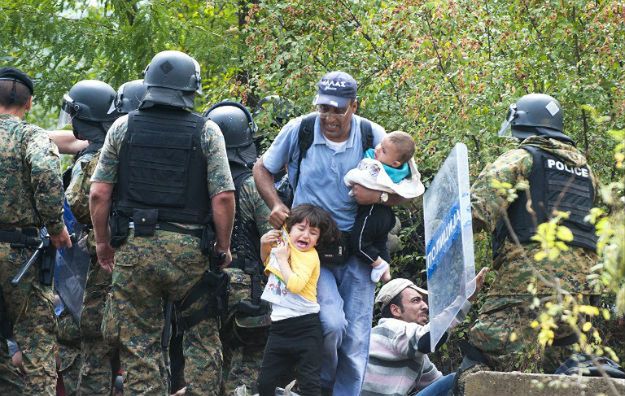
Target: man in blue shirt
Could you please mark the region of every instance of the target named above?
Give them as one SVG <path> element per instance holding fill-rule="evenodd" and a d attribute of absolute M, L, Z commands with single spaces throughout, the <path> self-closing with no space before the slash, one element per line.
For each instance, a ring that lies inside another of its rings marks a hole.
<path fill-rule="evenodd" d="M 355 168 L 363 156 L 363 135 L 360 130 L 363 123 L 370 123 L 373 137 L 372 145 L 377 145 L 385 135 L 384 129 L 380 126 L 354 114 L 357 108 L 357 83 L 349 74 L 337 71 L 326 74 L 318 84 L 318 93 L 313 102 L 317 109 L 312 144 L 300 162 L 299 130 L 304 118 L 299 116 L 285 125 L 271 146 L 254 167 L 254 176 L 259 192 L 271 210 L 270 223 L 277 228 L 281 227 L 289 214 L 289 209 L 279 198 L 273 183 L 273 176 L 286 166 L 294 192 L 293 206 L 306 203 L 317 205 L 331 213 L 342 232 L 351 232 L 356 215 L 357 204 L 366 205 L 377 203 L 395 205 L 405 200 L 399 196 L 368 189 L 360 185 L 352 186 L 352 197 L 342 179 L 350 169 Z M 343 264 L 328 264 L 323 262 L 318 283 L 318 301 L 321 307 L 320 315 L 324 338 L 321 383 L 326 392 L 335 396 L 351 396 L 360 394 L 367 360 L 371 326 L 375 285 L 370 279 L 371 267 L 358 259 L 355 255 L 349 255 Z"/>

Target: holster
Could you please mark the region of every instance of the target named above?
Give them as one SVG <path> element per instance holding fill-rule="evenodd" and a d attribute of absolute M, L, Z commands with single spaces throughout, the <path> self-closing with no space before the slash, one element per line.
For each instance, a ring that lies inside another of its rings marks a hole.
<path fill-rule="evenodd" d="M 199 282 L 196 283 L 184 299 L 174 304 L 175 310 L 176 330 L 176 334 L 181 334 L 187 329 L 191 328 L 205 319 L 218 317 L 222 320 L 227 313 L 229 292 L 229 278 L 227 274 L 223 272 L 206 271 L 203 275 Z M 189 310 L 194 303 L 201 299 L 205 302 L 200 309 Z"/>
<path fill-rule="evenodd" d="M 113 248 L 117 248 L 124 244 L 128 238 L 129 232 L 129 225 L 130 221 L 129 217 L 124 215 L 118 211 L 114 210 L 111 214 L 109 218 L 109 225 L 110 229 L 111 237 L 110 243 Z"/>
<path fill-rule="evenodd" d="M 211 222 L 204 225 L 202 232 L 202 236 L 200 242 L 200 249 L 203 255 L 207 256 L 211 255 L 216 238 L 216 234 L 215 233 L 214 228 Z"/>
<path fill-rule="evenodd" d="M 42 285 L 49 286 L 53 284 L 54 273 L 56 260 L 56 249 L 51 243 L 40 256 L 38 260 L 39 277 L 39 281 Z"/>

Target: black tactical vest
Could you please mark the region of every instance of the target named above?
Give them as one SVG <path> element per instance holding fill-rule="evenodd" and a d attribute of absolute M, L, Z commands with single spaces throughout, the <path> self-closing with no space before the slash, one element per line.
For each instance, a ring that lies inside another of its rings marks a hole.
<path fill-rule="evenodd" d="M 236 257 L 230 267 L 240 268 L 245 271 L 246 262 L 259 264 L 261 263 L 260 254 L 260 237 L 254 219 L 242 219 L 240 208 L 241 206 L 240 189 L 243 184 L 252 174 L 250 170 L 245 166 L 231 162 L 230 165 L 235 188 L 236 208 L 231 244 L 233 253 Z"/>
<path fill-rule="evenodd" d="M 207 163 L 201 147 L 201 136 L 205 120 L 198 115 L 178 109 L 159 106 L 152 108 L 130 112 L 128 116 L 128 129 L 119 156 L 119 170 L 118 181 L 114 194 L 114 209 L 131 218 L 133 209 L 158 209 L 158 221 L 194 224 L 205 224 L 209 221 L 210 209 L 210 199 L 207 188 Z"/>
<path fill-rule="evenodd" d="M 558 157 L 533 146 L 520 146 L 532 155 L 533 161 L 532 169 L 528 179 L 530 187 L 529 192 L 532 201 L 531 208 L 535 213 L 535 217 L 526 210 L 527 196 L 527 191 L 518 191 L 518 197 L 509 207 L 507 213 L 514 231 L 519 240 L 523 244 L 531 242 L 531 237 L 535 234 L 538 225 L 547 221 L 554 210 L 569 212 L 569 218 L 561 222 L 574 234 L 574 240 L 568 244 L 592 250 L 596 250 L 597 239 L 593 225 L 583 220 L 593 206 L 595 193 L 588 167 L 573 167 L 567 164 Z M 497 224 L 493 240 L 493 252 L 495 256 L 506 238 L 512 240 L 509 235 L 508 228 L 501 219 Z"/>

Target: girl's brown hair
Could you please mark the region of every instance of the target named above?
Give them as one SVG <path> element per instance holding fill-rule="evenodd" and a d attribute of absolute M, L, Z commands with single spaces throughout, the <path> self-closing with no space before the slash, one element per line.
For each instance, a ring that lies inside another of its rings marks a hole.
<path fill-rule="evenodd" d="M 339 242 L 340 234 L 336 223 L 329 213 L 323 209 L 317 206 L 309 204 L 303 204 L 297 206 L 292 209 L 289 216 L 286 221 L 286 225 L 287 231 L 290 231 L 293 225 L 303 222 L 307 220 L 310 226 L 313 227 L 319 228 L 320 232 L 320 236 L 318 241 L 317 246 L 323 246 Z"/>

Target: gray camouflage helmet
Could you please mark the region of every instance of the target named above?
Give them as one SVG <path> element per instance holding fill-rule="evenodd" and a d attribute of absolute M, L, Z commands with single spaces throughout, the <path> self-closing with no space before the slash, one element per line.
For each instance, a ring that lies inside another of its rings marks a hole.
<path fill-rule="evenodd" d="M 258 130 L 249 111 L 240 103 L 224 101 L 217 104 L 208 109 L 204 114 L 206 118 L 216 123 L 219 127 L 224 137 L 227 153 L 229 161 L 239 163 L 249 167 L 255 162 L 257 155 L 256 148 L 254 142 L 254 134 Z"/>
<path fill-rule="evenodd" d="M 144 83 L 148 88 L 153 87 L 165 88 L 175 90 L 187 92 L 196 92 L 201 93 L 201 88 L 200 67 L 197 61 L 189 55 L 179 51 L 163 51 L 155 55 L 144 71 Z"/>
<path fill-rule="evenodd" d="M 116 96 L 115 90 L 108 84 L 104 82 L 96 80 L 84 80 L 75 84 L 68 93 L 63 96 L 63 100 L 61 108 L 61 115 L 59 119 L 59 125 L 63 126 L 69 123 L 75 118 L 80 120 L 101 123 L 114 121 L 120 115 L 116 110 L 114 103 Z"/>
<path fill-rule="evenodd" d="M 572 139 L 563 133 L 564 128 L 563 121 L 563 111 L 559 102 L 554 98 L 545 94 L 538 94 L 534 93 L 523 96 L 514 104 L 509 107 L 508 113 L 506 118 L 498 135 L 503 136 L 509 133 L 514 137 L 523 140 L 531 136 L 544 136 L 573 143 Z"/>
<path fill-rule="evenodd" d="M 118 112 L 126 114 L 134 110 L 138 109 L 141 102 L 147 91 L 142 79 L 129 81 L 121 85 L 118 89 L 117 96 L 115 102 L 115 106 Z"/>

